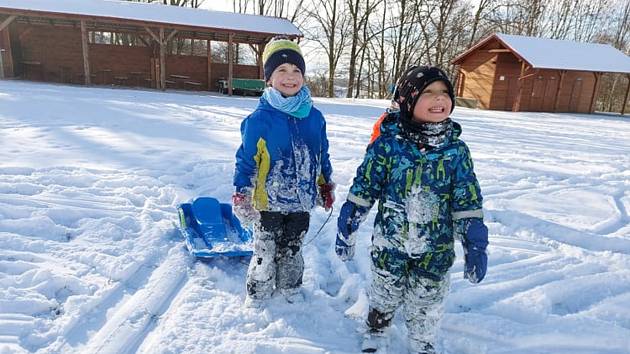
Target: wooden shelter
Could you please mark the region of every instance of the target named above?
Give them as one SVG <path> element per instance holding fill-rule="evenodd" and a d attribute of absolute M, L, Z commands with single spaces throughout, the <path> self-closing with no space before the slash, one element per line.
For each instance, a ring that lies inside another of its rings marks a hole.
<path fill-rule="evenodd" d="M 303 37 L 302 33 L 287 19 L 143 3 L 103 0 L 0 0 L 0 78 L 21 78 L 38 81 L 152 87 L 162 89 L 167 87 L 214 90 L 219 80 L 226 80 L 231 95 L 233 78 L 263 79 L 262 52 L 266 43 L 274 36 L 283 35 L 292 38 Z M 256 49 L 256 65 L 241 65 L 234 63 L 234 44 L 253 45 Z M 227 42 L 227 60 L 223 63 L 212 62 L 212 42 Z M 186 53 L 181 52 L 182 43 L 188 49 Z"/>
<path fill-rule="evenodd" d="M 496 110 L 593 113 L 601 75 L 605 73 L 624 73 L 629 79 L 624 102 L 627 102 L 630 89 L 630 57 L 608 45 L 585 43 L 501 34 L 493 34 L 480 41 L 471 48 L 453 59 L 452 63 L 459 67 L 456 92 L 457 96 L 476 100 L 480 108 Z M 622 107 L 622 114 L 625 114 L 625 103 Z"/>

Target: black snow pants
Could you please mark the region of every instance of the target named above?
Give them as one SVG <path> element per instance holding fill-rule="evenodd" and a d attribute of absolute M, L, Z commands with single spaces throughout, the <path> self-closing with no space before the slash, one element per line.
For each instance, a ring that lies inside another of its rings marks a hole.
<path fill-rule="evenodd" d="M 263 299 L 271 297 L 275 289 L 281 290 L 301 287 L 304 268 L 304 263 L 302 255 L 302 243 L 309 226 L 310 216 L 309 212 L 286 213 L 262 211 L 260 221 L 255 227 L 254 242 L 254 252 L 249 267 L 247 277 L 247 295 L 255 299 Z"/>

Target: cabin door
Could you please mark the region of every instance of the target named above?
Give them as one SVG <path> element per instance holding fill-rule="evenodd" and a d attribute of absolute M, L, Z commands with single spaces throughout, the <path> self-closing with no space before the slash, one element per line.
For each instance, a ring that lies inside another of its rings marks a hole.
<path fill-rule="evenodd" d="M 529 105 L 529 111 L 543 111 L 543 106 L 545 91 L 545 80 L 543 76 L 537 76 L 534 80 L 531 97 Z"/>
<path fill-rule="evenodd" d="M 556 76 L 551 76 L 546 78 L 545 83 L 545 88 L 543 100 L 543 104 L 542 111 L 549 112 L 553 112 L 554 108 L 556 91 L 557 93 L 558 80 Z"/>

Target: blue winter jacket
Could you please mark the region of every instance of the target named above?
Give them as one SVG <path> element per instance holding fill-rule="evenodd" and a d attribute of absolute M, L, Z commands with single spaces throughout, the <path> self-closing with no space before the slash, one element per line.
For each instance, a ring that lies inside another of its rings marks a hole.
<path fill-rule="evenodd" d="M 262 96 L 258 106 L 241 124 L 242 143 L 236 154 L 236 165 L 234 177 L 234 184 L 237 192 L 252 193 L 254 207 L 258 210 L 286 212 L 310 211 L 315 205 L 318 190 L 316 185 L 331 182 L 332 167 L 329 158 L 325 119 L 320 111 L 313 107 L 307 117 L 300 119 L 287 114 L 271 106 Z"/>
<path fill-rule="evenodd" d="M 358 169 L 347 199 L 358 205 L 370 208 L 378 198 L 378 212 L 375 219 L 372 256 L 377 265 L 382 262 L 389 264 L 407 264 L 405 260 L 414 259 L 419 266 L 415 271 L 435 279 L 441 279 L 452 265 L 455 257 L 454 248 L 454 221 L 482 217 L 482 198 L 468 147 L 458 138 L 461 132 L 461 126 L 453 121 L 452 133 L 441 146 L 423 151 L 416 143 L 401 135 L 397 117 L 387 120 L 381 125 L 381 135 L 368 148 L 363 162 Z"/>

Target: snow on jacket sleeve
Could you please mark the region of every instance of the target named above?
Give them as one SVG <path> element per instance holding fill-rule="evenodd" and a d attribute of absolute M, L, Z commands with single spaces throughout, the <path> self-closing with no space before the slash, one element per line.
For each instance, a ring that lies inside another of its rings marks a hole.
<path fill-rule="evenodd" d="M 236 153 L 236 163 L 233 183 L 237 192 L 250 192 L 253 187 L 252 183 L 258 171 L 258 165 L 255 159 L 258 152 L 258 141 L 262 138 L 259 126 L 252 121 L 252 116 L 248 116 L 241 124 L 241 129 L 242 143 Z"/>
<path fill-rule="evenodd" d="M 370 208 L 374 204 L 375 200 L 380 198 L 381 193 L 388 169 L 387 164 L 388 159 L 386 152 L 392 149 L 383 138 L 379 138 L 372 144 L 368 146 L 363 162 L 359 167 L 348 195 L 348 200 L 360 206 Z"/>
<path fill-rule="evenodd" d="M 327 138 L 326 127 L 326 123 L 322 117 L 323 123 L 321 133 L 321 176 L 319 177 L 318 184 L 331 183 L 332 168 L 330 160 L 329 151 L 329 143 Z"/>
<path fill-rule="evenodd" d="M 457 220 L 467 218 L 483 218 L 482 205 L 482 197 L 480 187 L 474 171 L 473 163 L 470 152 L 466 144 L 462 142 L 458 152 L 459 157 L 455 169 L 455 178 L 453 190 L 452 208 L 453 212 L 453 220 Z"/>

